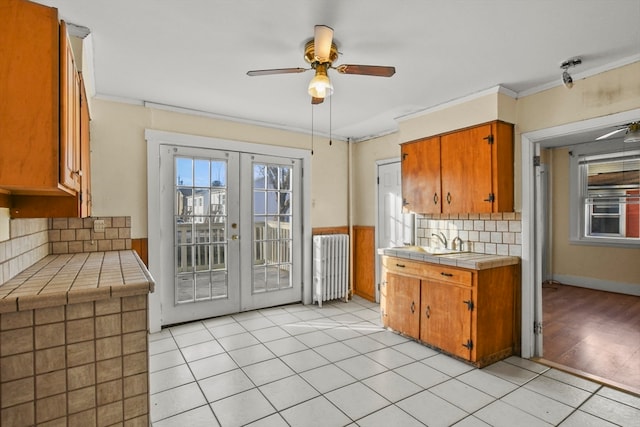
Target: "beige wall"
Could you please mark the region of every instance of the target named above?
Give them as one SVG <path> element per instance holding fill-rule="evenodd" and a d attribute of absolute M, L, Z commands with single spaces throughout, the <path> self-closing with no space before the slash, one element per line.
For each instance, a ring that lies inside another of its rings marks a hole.
<path fill-rule="evenodd" d="M 495 92 L 473 98 L 466 102 L 456 103 L 400 122 L 400 128 L 398 133 L 389 135 L 355 144 L 354 151 L 354 223 L 358 225 L 375 225 L 375 191 L 376 161 L 381 160 L 400 157 L 400 144 L 409 141 L 499 119 L 507 122 L 514 123 L 516 116 L 516 100 L 501 93 Z"/>
<path fill-rule="evenodd" d="M 488 94 L 463 103 L 454 103 L 448 107 L 429 112 L 402 122 L 398 133 L 355 144 L 354 152 L 354 223 L 358 225 L 375 225 L 375 178 L 376 160 L 400 156 L 400 143 L 496 119 L 515 123 L 515 165 L 514 176 L 515 210 L 520 213 L 522 204 L 521 134 L 533 131 L 630 110 L 640 107 L 640 61 L 626 66 L 577 81 L 571 91 L 561 86 L 515 100 L 500 93 Z M 553 273 L 557 275 L 592 278 L 600 280 L 640 284 L 640 250 L 589 246 L 568 245 L 568 208 L 565 195 L 568 184 L 568 167 L 558 160 L 557 172 L 554 179 L 555 193 L 560 195 L 554 210 Z"/>
<path fill-rule="evenodd" d="M 310 149 L 312 138 L 308 135 L 220 120 L 202 116 L 190 115 L 123 103 L 95 99 L 92 105 L 91 142 L 93 216 L 131 216 L 132 226 L 131 230 L 132 238 L 147 237 L 147 184 L 145 128 L 232 140 L 304 149 Z M 346 142 L 334 140 L 331 147 L 326 139 L 315 136 L 314 153 L 312 157 L 311 186 L 311 227 L 343 226 L 347 224 L 347 197 L 348 149 Z"/>
<path fill-rule="evenodd" d="M 516 187 L 520 188 L 521 177 L 520 158 L 520 135 L 523 133 L 640 108 L 640 61 L 629 65 L 584 79 L 576 81 L 573 88 L 569 90 L 561 86 L 533 95 L 518 100 L 517 106 L 518 118 L 516 130 Z M 640 249 L 629 249 L 610 247 L 575 245 L 569 244 L 568 176 L 569 168 L 566 150 L 553 150 L 552 157 L 553 168 L 552 173 L 553 209 L 552 220 L 553 228 L 551 274 L 580 278 L 593 279 L 640 285 Z"/>
<path fill-rule="evenodd" d="M 550 151 L 549 161 L 551 172 L 551 185 L 552 205 L 551 219 L 552 223 L 551 250 L 551 271 L 554 276 L 569 276 L 577 278 L 586 278 L 640 285 L 640 249 L 580 245 L 570 244 L 569 239 L 569 149 L 557 148 Z"/>
<path fill-rule="evenodd" d="M 353 151 L 356 162 L 354 176 L 354 222 L 358 225 L 375 225 L 375 185 L 370 184 L 375 174 L 375 161 L 400 155 L 399 144 L 405 142 L 497 119 L 516 124 L 515 133 L 514 205 L 517 212 L 521 211 L 521 152 L 520 137 L 523 133 L 634 109 L 640 107 L 640 61 L 626 66 L 577 81 L 571 91 L 561 86 L 518 99 L 497 92 L 479 96 L 470 96 L 467 102 L 454 102 L 444 108 L 435 109 L 400 122 L 399 133 L 357 143 Z"/>

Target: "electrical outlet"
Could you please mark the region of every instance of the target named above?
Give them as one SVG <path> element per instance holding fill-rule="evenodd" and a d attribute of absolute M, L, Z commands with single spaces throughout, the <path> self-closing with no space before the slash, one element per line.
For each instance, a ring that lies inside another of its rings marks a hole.
<path fill-rule="evenodd" d="M 105 232 L 105 221 L 103 220 L 96 220 L 98 219 L 94 220 L 93 225 L 94 232 L 98 233 L 102 233 Z"/>

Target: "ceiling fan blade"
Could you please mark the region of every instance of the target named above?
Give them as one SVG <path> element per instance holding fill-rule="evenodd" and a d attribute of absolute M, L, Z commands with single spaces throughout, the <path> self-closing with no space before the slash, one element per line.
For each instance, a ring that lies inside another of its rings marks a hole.
<path fill-rule="evenodd" d="M 248 76 L 258 76 L 278 74 L 282 74 L 301 73 L 310 70 L 305 68 L 283 68 L 279 69 L 254 70 L 246 72 Z"/>
<path fill-rule="evenodd" d="M 598 140 L 602 140 L 610 137 L 620 132 L 628 130 L 627 129 L 627 127 L 624 127 L 610 132 L 603 135 L 595 139 Z"/>
<path fill-rule="evenodd" d="M 336 67 L 335 68 L 337 71 L 343 74 L 354 74 L 375 76 L 386 77 L 392 77 L 395 73 L 395 67 L 391 66 L 384 66 L 362 65 L 347 64 L 343 64 Z"/>
<path fill-rule="evenodd" d="M 321 104 L 324 100 L 324 98 L 320 98 L 312 97 L 312 98 L 311 102 L 313 106 L 314 105 Z"/>
<path fill-rule="evenodd" d="M 333 29 L 327 26 L 323 25 L 316 25 L 314 31 L 314 53 L 315 59 L 319 62 L 328 62 L 330 59 L 331 49 L 333 38 Z"/>

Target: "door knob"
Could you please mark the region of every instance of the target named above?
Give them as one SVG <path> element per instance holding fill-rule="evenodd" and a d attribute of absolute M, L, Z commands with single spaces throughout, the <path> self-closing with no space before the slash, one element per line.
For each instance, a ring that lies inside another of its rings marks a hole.
<path fill-rule="evenodd" d="M 233 234 L 231 237 L 232 240 L 238 240 L 239 238 L 240 237 L 236 234 Z"/>

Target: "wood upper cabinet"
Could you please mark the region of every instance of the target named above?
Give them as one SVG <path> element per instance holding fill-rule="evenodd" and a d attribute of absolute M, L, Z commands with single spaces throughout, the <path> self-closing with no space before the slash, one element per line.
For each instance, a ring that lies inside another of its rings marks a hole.
<path fill-rule="evenodd" d="M 419 213 L 468 213 L 509 212 L 513 211 L 513 125 L 496 121 L 430 138 L 403 144 L 401 148 L 403 163 L 402 175 L 403 183 L 403 198 L 407 201 L 406 209 Z"/>
<path fill-rule="evenodd" d="M 59 54 L 59 29 L 57 9 L 22 0 L 1 0 L 0 5 L 0 14 L 3 18 L 0 28 L 0 113 L 0 188 L 16 194 L 25 193 L 55 194 L 62 192 L 73 193 L 59 183 Z"/>
<path fill-rule="evenodd" d="M 440 149 L 440 137 L 433 137 L 401 145 L 401 155 L 403 207 L 407 210 L 420 213 L 441 213 L 441 192 Z"/>
<path fill-rule="evenodd" d="M 519 277 L 519 265 L 502 266 L 483 270 L 473 270 L 387 256 L 382 256 L 383 273 L 381 291 L 381 312 L 383 324 L 396 331 L 415 338 L 428 345 L 482 367 L 513 354 L 517 347 L 518 321 L 517 305 Z"/>
<path fill-rule="evenodd" d="M 9 201 L 11 216 L 15 218 L 34 217 L 66 217 L 90 215 L 89 197 L 88 126 L 89 120 L 86 102 L 82 103 L 83 84 L 75 63 L 65 24 L 58 21 L 57 9 L 24 0 L 3 0 L 0 4 L 0 12 L 4 18 L 0 32 L 0 57 L 4 66 L 0 66 L 0 163 L 0 191 Z"/>

